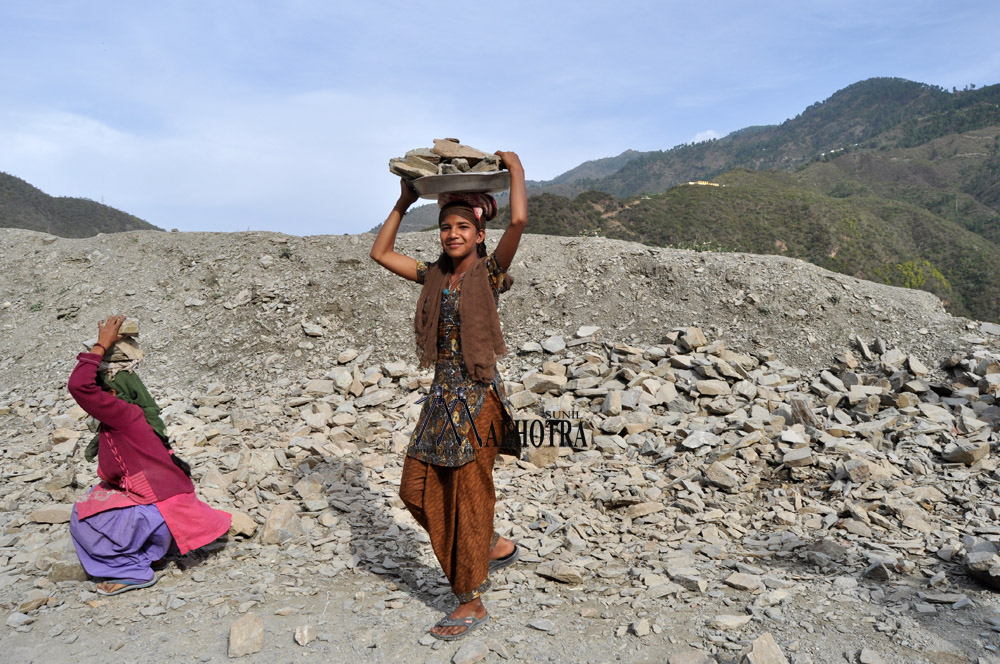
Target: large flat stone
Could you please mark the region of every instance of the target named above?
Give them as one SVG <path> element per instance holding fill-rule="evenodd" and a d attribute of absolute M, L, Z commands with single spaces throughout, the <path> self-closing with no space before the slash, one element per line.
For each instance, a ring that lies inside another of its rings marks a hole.
<path fill-rule="evenodd" d="M 230 628 L 228 648 L 228 657 L 233 658 L 241 657 L 259 652 L 263 649 L 264 641 L 264 625 L 262 620 L 254 614 L 248 613 L 233 622 Z"/>
<path fill-rule="evenodd" d="M 769 632 L 765 633 L 753 641 L 748 649 L 741 653 L 740 664 L 788 664 L 788 660 L 784 655 L 781 649 Z"/>
<path fill-rule="evenodd" d="M 73 505 L 65 504 L 59 505 L 51 505 L 34 510 L 29 517 L 31 521 L 38 523 L 56 524 L 67 523 L 70 521 Z"/>
<path fill-rule="evenodd" d="M 286 502 L 275 505 L 266 519 L 261 537 L 261 544 L 280 544 L 286 541 L 306 534 L 305 530 L 293 504 Z"/>

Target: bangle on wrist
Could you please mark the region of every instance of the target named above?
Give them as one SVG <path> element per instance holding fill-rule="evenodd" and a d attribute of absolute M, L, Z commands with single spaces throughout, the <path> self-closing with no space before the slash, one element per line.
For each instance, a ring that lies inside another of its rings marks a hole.
<path fill-rule="evenodd" d="M 406 215 L 407 213 L 407 209 L 403 208 L 401 208 L 397 205 L 393 207 L 393 210 L 399 213 L 401 217 Z"/>
<path fill-rule="evenodd" d="M 93 347 L 95 347 L 93 348 L 99 347 L 105 352 L 101 353 L 106 355 L 107 349 L 104 345 L 99 343 L 95 343 Z"/>

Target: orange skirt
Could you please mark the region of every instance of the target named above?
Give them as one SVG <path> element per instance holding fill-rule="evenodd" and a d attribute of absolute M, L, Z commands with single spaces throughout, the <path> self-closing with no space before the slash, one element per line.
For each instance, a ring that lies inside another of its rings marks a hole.
<path fill-rule="evenodd" d="M 428 533 L 434 552 L 460 604 L 472 601 L 489 589 L 489 553 L 496 541 L 493 525 L 495 502 L 495 492 L 492 475 L 494 462 L 499 451 L 498 443 L 480 446 L 474 441 L 475 460 L 460 467 L 435 466 L 408 456 L 405 460 L 398 494 L 414 518 Z M 475 421 L 477 432 L 488 432 L 492 423 L 496 431 L 503 431 L 503 408 L 495 392 L 491 389 Z M 487 437 L 481 433 L 484 443 Z"/>

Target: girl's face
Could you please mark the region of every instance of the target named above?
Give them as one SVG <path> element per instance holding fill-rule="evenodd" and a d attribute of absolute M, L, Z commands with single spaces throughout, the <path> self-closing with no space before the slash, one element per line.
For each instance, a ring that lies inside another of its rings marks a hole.
<path fill-rule="evenodd" d="M 475 254 L 477 244 L 483 242 L 485 238 L 485 230 L 480 230 L 470 221 L 458 215 L 447 215 L 441 223 L 439 228 L 442 247 L 445 252 L 456 264 L 471 253 Z"/>

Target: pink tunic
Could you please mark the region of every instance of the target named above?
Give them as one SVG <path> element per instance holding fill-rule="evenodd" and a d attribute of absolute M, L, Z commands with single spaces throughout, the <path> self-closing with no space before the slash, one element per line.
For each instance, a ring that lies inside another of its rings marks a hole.
<path fill-rule="evenodd" d="M 156 504 L 182 554 L 210 543 L 227 532 L 232 521 L 229 513 L 211 508 L 195 496 L 193 482 L 171 460 L 168 450 L 147 422 L 141 408 L 113 396 L 97 384 L 96 377 L 102 356 L 90 353 L 81 353 L 69 381 L 69 391 L 80 406 L 89 414 L 101 422 L 98 457 L 98 475 L 102 480 L 85 499 L 75 504 L 79 519 L 84 520 L 90 516 L 107 510 L 138 505 Z"/>

